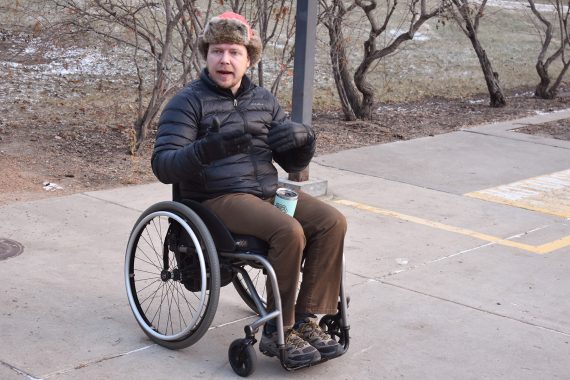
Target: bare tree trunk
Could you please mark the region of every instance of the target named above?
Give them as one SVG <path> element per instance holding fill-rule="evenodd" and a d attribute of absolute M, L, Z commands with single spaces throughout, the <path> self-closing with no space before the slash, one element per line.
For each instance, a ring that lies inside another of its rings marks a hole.
<path fill-rule="evenodd" d="M 367 76 L 370 67 L 373 61 L 372 59 L 368 58 L 361 63 L 354 75 L 354 81 L 358 89 L 362 95 L 362 99 L 358 107 L 354 109 L 355 113 L 359 119 L 370 120 L 372 119 L 373 111 L 373 107 L 375 96 L 375 91 L 373 85 L 367 80 Z"/>
<path fill-rule="evenodd" d="M 490 107 L 502 107 L 506 105 L 506 101 L 499 83 L 498 73 L 494 72 L 491 64 L 484 49 L 482 47 L 477 37 L 469 37 L 480 63 L 489 93 L 490 99 Z"/>
<path fill-rule="evenodd" d="M 352 83 L 348 69 L 345 47 L 343 46 L 332 47 L 330 52 L 333 74 L 343 113 L 347 121 L 351 121 L 356 120 L 356 115 L 353 109 L 358 108 L 360 103 L 360 97 L 355 87 Z"/>
<path fill-rule="evenodd" d="M 328 28 L 330 47 L 329 51 L 335 84 L 345 119 L 349 121 L 356 120 L 356 115 L 354 109 L 359 107 L 360 103 L 360 96 L 356 88 L 352 82 L 348 66 L 348 60 L 346 50 L 346 40 L 343 33 L 342 26 L 342 22 L 347 11 L 343 6 L 342 2 L 334 1 L 330 8 L 326 8 L 323 20 L 323 24 Z"/>
<path fill-rule="evenodd" d="M 259 86 L 264 87 L 264 73 L 263 60 L 260 60 L 258 63 L 257 67 L 258 75 L 258 84 Z"/>
<path fill-rule="evenodd" d="M 478 38 L 477 33 L 480 18 L 482 17 L 487 0 L 483 0 L 474 13 L 468 0 L 451 0 L 452 6 L 448 8 L 453 17 L 464 33 L 469 38 L 477 56 L 484 75 L 490 98 L 490 107 L 502 107 L 506 105 L 506 100 L 500 85 L 498 73 L 495 72 L 489 59 Z"/>
<path fill-rule="evenodd" d="M 172 95 L 177 90 L 173 88 L 167 93 L 160 94 L 158 90 L 154 90 L 150 100 L 144 112 L 134 123 L 133 128 L 135 132 L 135 138 L 130 148 L 130 154 L 136 155 L 147 136 L 149 128 L 154 119 L 160 110 L 166 99 Z"/>
<path fill-rule="evenodd" d="M 537 85 L 535 89 L 535 96 L 539 98 L 545 99 L 549 99 L 551 98 L 548 90 L 551 82 L 550 77 L 546 68 L 544 62 L 539 59 L 535 65 L 537 73 L 540 79 L 540 81 Z"/>
<path fill-rule="evenodd" d="M 560 0 L 556 0 L 553 4 L 553 9 L 555 14 L 555 18 L 558 22 L 560 38 L 560 45 L 550 56 L 546 58 L 550 46 L 554 35 L 554 28 L 551 22 L 538 11 L 533 0 L 528 0 L 532 12 L 537 19 L 543 24 L 544 30 L 544 38 L 542 42 L 542 47 L 538 57 L 535 67 L 540 80 L 535 89 L 535 96 L 544 99 L 553 99 L 557 96 L 559 87 L 570 65 L 570 61 L 566 60 L 565 53 L 569 45 L 568 36 L 568 19 L 570 10 L 568 6 L 564 7 Z M 553 84 L 549 71 L 550 65 L 558 59 L 562 60 L 562 68 Z"/>

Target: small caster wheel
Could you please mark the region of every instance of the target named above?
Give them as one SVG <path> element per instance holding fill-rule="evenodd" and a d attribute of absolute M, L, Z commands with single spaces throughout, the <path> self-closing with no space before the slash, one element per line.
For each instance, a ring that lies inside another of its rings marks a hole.
<path fill-rule="evenodd" d="M 228 351 L 229 361 L 232 368 L 236 374 L 243 377 L 247 377 L 255 371 L 257 363 L 257 357 L 253 346 L 249 340 L 245 339 L 237 339 L 232 342 Z"/>

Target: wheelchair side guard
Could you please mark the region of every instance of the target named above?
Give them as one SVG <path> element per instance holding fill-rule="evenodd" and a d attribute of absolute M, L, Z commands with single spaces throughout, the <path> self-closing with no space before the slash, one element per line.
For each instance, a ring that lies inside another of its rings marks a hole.
<path fill-rule="evenodd" d="M 229 252 L 240 251 L 265 255 L 269 249 L 269 245 L 264 241 L 253 236 L 236 234 L 231 233 L 220 219 L 206 207 L 200 203 L 189 199 L 184 199 L 179 201 L 192 209 L 204 222 L 207 226 L 215 242 L 218 251 Z"/>
<path fill-rule="evenodd" d="M 218 217 L 207 208 L 199 202 L 187 199 L 179 201 L 184 204 L 194 211 L 202 220 L 206 225 L 216 245 L 217 250 L 219 251 L 231 252 L 235 250 L 236 246 L 235 242 L 230 232 Z"/>

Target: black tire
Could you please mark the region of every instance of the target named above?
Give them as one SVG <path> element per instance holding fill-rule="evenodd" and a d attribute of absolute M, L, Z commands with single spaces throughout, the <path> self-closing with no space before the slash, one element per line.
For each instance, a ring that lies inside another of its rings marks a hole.
<path fill-rule="evenodd" d="M 267 304 L 270 288 L 267 282 L 267 276 L 261 268 L 246 265 L 243 267 L 249 276 L 262 302 L 262 304 L 267 310 Z M 242 275 L 239 272 L 234 278 L 232 282 L 237 292 L 249 308 L 255 313 L 260 314 L 260 311 L 258 310 L 248 289 L 245 281 Z M 302 278 L 302 272 L 301 274 L 297 288 L 297 293 L 300 289 Z"/>
<path fill-rule="evenodd" d="M 319 325 L 323 331 L 331 336 L 335 341 L 339 342 L 342 337 L 342 330 L 340 326 L 340 315 L 331 315 L 329 314 L 322 317 L 319 322 Z"/>
<path fill-rule="evenodd" d="M 262 269 L 246 265 L 245 264 L 244 269 L 246 271 L 255 287 L 264 307 L 267 308 L 267 300 L 268 296 L 267 289 L 267 276 Z M 260 313 L 251 295 L 243 277 L 239 272 L 234 278 L 232 282 L 237 292 L 249 308 L 253 311 L 258 314 Z"/>
<path fill-rule="evenodd" d="M 257 357 L 253 345 L 246 339 L 238 339 L 233 341 L 228 350 L 228 356 L 230 364 L 235 373 L 242 377 L 246 377 L 250 375 L 255 371 L 257 364 Z"/>
<path fill-rule="evenodd" d="M 218 305 L 220 288 L 220 271 L 217 253 L 212 237 L 202 220 L 188 207 L 180 203 L 167 201 L 155 204 L 147 209 L 137 220 L 129 238 L 125 260 L 125 282 L 129 304 L 137 322 L 148 337 L 159 345 L 172 349 L 185 348 L 197 342 L 207 331 L 214 317 Z M 195 264 L 193 268 L 181 268 L 181 252 Z"/>

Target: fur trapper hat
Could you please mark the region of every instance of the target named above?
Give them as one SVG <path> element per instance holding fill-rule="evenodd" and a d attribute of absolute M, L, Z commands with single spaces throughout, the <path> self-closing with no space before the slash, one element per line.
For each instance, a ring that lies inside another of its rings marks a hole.
<path fill-rule="evenodd" d="M 211 19 L 206 25 L 202 33 L 198 38 L 198 47 L 204 59 L 207 57 L 208 49 L 210 44 L 220 44 L 224 43 L 244 45 L 247 49 L 251 67 L 260 61 L 262 53 L 262 44 L 260 39 L 244 17 L 238 14 L 231 12 L 225 12 Z"/>

